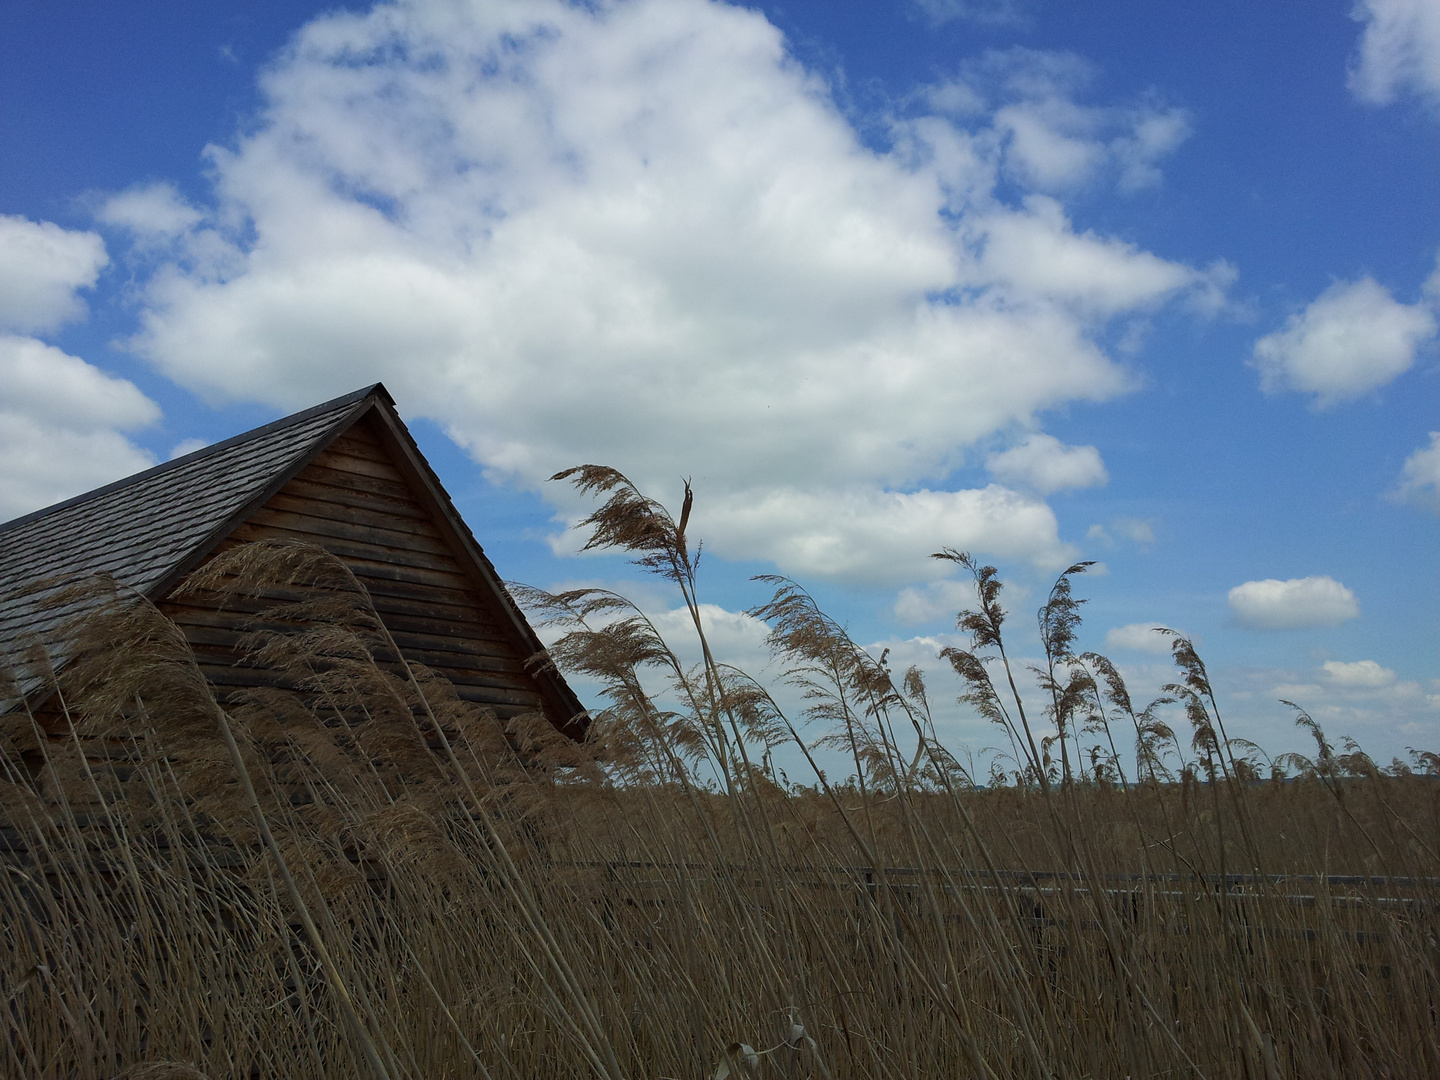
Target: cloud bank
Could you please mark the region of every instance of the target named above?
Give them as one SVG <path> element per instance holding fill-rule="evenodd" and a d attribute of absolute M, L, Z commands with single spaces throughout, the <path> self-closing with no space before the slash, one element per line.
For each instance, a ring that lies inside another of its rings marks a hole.
<path fill-rule="evenodd" d="M 1003 484 L 957 491 L 951 479 L 969 447 L 1004 430 L 1035 430 L 1044 411 L 1124 393 L 1131 381 L 1096 343 L 1110 322 L 1175 302 L 1213 308 L 1231 272 L 1187 266 L 1073 225 L 1055 194 L 1085 184 L 1154 182 L 1159 162 L 1184 136 L 1183 115 L 1154 104 L 1085 106 L 1072 58 L 1024 51 L 1001 55 L 940 104 L 896 110 L 887 149 L 866 145 L 818 78 L 789 56 L 782 35 L 757 12 L 702 0 L 638 0 L 577 6 L 552 0 L 460 5 L 413 1 L 313 21 L 264 74 L 265 109 L 230 148 L 210 148 L 216 204 L 189 208 L 169 189 L 136 189 L 105 212 L 150 252 L 167 251 L 148 283 L 135 351 L 205 398 L 298 407 L 382 378 L 409 414 L 435 418 L 496 480 L 544 490 L 567 516 L 579 508 L 543 478 L 582 460 L 612 463 L 659 497 L 673 500 L 686 473 L 700 491 L 695 527 L 722 557 L 774 559 L 787 572 L 872 581 L 912 581 L 942 572 L 925 554 L 949 543 L 1056 569 L 1075 555 L 1046 503 Z M 1104 468 L 1081 447 L 1028 487 L 1098 482 Z M 997 197 L 1002 174 L 1031 187 L 1017 202 Z"/>

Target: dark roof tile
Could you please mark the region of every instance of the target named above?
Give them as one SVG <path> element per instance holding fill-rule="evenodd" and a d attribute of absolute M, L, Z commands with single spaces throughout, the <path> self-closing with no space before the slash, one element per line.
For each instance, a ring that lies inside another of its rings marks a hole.
<path fill-rule="evenodd" d="M 372 394 L 389 395 L 378 385 L 336 399 L 53 506 L 0 525 L 0 663 L 17 666 L 24 650 L 37 641 L 54 651 L 64 621 L 81 610 L 73 603 L 59 607 L 47 602 L 65 585 L 103 571 L 127 586 L 148 595 L 219 540 L 243 511 L 316 453 L 358 411 Z M 34 679 L 25 679 L 21 687 L 27 695 L 33 688 Z M 54 582 L 36 590 L 38 582 Z"/>

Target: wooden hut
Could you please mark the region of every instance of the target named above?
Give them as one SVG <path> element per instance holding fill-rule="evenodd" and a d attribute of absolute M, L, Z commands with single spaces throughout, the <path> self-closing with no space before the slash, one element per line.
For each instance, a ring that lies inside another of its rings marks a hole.
<path fill-rule="evenodd" d="M 47 591 L 29 588 L 35 581 L 63 582 L 102 572 L 150 599 L 183 630 L 205 675 L 221 695 L 274 678 L 266 669 L 245 665 L 236 644 L 248 618 L 243 608 L 175 594 L 187 576 L 221 551 L 247 541 L 285 539 L 316 543 L 343 561 L 370 592 L 375 607 L 403 654 L 449 680 L 461 698 L 491 709 L 501 720 L 540 710 L 560 732 L 579 739 L 589 723 L 582 705 L 557 672 L 526 667 L 542 646 L 417 447 L 384 387 L 378 383 L 0 526 L 0 663 L 21 671 L 21 654 L 35 641 L 43 642 L 63 666 L 62 626 L 75 609 L 46 603 Z M 18 685 L 34 708 L 46 694 L 44 680 L 32 676 Z"/>

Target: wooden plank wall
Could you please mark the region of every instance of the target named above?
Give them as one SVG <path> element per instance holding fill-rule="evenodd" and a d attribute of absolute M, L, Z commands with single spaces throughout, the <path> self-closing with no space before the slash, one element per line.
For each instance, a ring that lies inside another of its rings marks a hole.
<path fill-rule="evenodd" d="M 364 418 L 298 474 L 232 535 L 230 544 L 278 537 L 317 543 L 342 559 L 370 591 L 377 609 L 407 659 L 420 662 L 449 680 L 462 699 L 490 707 L 502 720 L 543 707 L 538 683 L 524 670 L 525 648 L 495 600 L 480 593 Z M 165 601 L 159 607 L 184 630 L 208 679 L 220 689 L 267 684 L 273 677 L 262 669 L 237 665 L 237 639 L 244 630 L 247 605 L 229 602 L 223 610 L 205 603 Z M 557 726 L 570 718 L 550 717 Z"/>

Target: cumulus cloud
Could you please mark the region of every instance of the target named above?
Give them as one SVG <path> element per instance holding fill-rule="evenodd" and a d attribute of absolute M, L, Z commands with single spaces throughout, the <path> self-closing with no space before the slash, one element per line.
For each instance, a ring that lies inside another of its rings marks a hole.
<path fill-rule="evenodd" d="M 109 259 L 102 239 L 94 233 L 66 230 L 53 223 L 0 214 L 0 521 L 7 520 L 154 464 L 152 458 L 123 434 L 155 422 L 160 409 L 134 386 L 33 337 L 86 315 L 86 306 L 78 291 L 93 286 Z"/>
<path fill-rule="evenodd" d="M 1164 260 L 1120 240 L 1101 238 L 1090 232 L 1076 234 L 1057 200 L 1036 194 L 1026 199 L 1024 212 L 1003 211 L 977 218 L 972 226 L 985 242 L 980 271 L 985 277 L 1006 283 L 1020 292 L 1071 305 L 1081 311 L 1105 317 L 1153 307 L 1186 289 L 1207 288 L 1206 273 Z"/>
<path fill-rule="evenodd" d="M 183 199 L 173 184 L 166 181 L 133 187 L 106 199 L 95 216 L 102 223 L 126 229 L 147 245 L 166 244 L 184 236 L 201 223 L 204 214 Z"/>
<path fill-rule="evenodd" d="M 1410 92 L 1440 103 L 1440 7 L 1431 0 L 1358 0 L 1352 17 L 1366 24 L 1349 75 L 1350 89 L 1362 100 L 1375 104 L 1387 104 L 1404 92 Z"/>
<path fill-rule="evenodd" d="M 1434 746 L 1440 734 L 1440 680 L 1419 681 L 1401 678 L 1398 673 L 1371 660 L 1351 662 L 1330 661 L 1308 672 L 1254 669 L 1233 672 L 1230 681 L 1246 688 L 1230 695 L 1240 702 L 1252 701 L 1262 706 L 1250 724 L 1272 729 L 1264 735 L 1264 743 L 1276 748 L 1296 736 L 1292 727 L 1280 725 L 1274 707 L 1278 699 L 1297 703 L 1314 718 L 1337 744 L 1342 736 L 1354 736 L 1379 762 L 1408 746 Z M 1308 754 L 1314 751 L 1313 743 L 1295 747 Z"/>
<path fill-rule="evenodd" d="M 767 643 L 769 632 L 768 624 L 745 612 L 731 611 L 719 605 L 702 603 L 700 607 L 701 621 L 711 653 L 717 662 L 731 665 L 758 677 L 770 661 Z M 703 657 L 689 610 L 685 606 L 650 612 L 651 621 L 667 643 L 684 663 L 699 663 Z"/>
<path fill-rule="evenodd" d="M 997 484 L 982 489 L 900 492 L 861 488 L 833 490 L 765 489 L 721 495 L 707 501 L 696 499 L 695 529 L 715 551 L 771 560 L 781 567 L 799 567 L 809 574 L 857 582 L 896 584 L 941 575 L 946 569 L 928 556 L 945 545 L 973 551 L 1001 551 L 1044 570 L 1060 569 L 1077 559 L 1079 551 L 1059 538 L 1056 516 L 1050 506 Z"/>
<path fill-rule="evenodd" d="M 1440 432 L 1431 432 L 1429 445 L 1420 447 L 1405 460 L 1398 484 L 1391 494 L 1396 500 L 1435 514 L 1440 514 Z"/>
<path fill-rule="evenodd" d="M 942 618 L 953 618 L 962 610 L 972 606 L 975 601 L 974 584 L 950 579 L 943 579 L 920 586 L 911 586 L 901 590 L 893 606 L 893 614 L 900 623 L 908 625 L 930 622 Z"/>
<path fill-rule="evenodd" d="M 1069 489 L 1101 486 L 1108 482 L 1108 475 L 1098 450 L 1093 446 L 1067 446 L 1052 436 L 1035 433 L 1010 450 L 990 455 L 987 459 L 987 468 L 997 479 L 1009 484 L 1025 485 L 1043 494 Z"/>
<path fill-rule="evenodd" d="M 1005 163 L 1011 173 L 1026 183 L 1047 191 L 1063 190 L 1090 181 L 1109 166 L 1117 173 L 1116 185 L 1124 193 L 1158 185 L 1163 180 L 1158 162 L 1174 151 L 1189 136 L 1189 121 L 1183 110 L 1146 108 L 1120 111 L 1080 107 L 1061 98 L 1004 106 L 995 119 L 1008 138 Z"/>
<path fill-rule="evenodd" d="M 695 476 L 698 523 L 719 555 L 774 559 L 789 572 L 889 581 L 943 542 L 1053 567 L 1071 555 L 1046 504 L 1002 487 L 946 491 L 966 449 L 1004 429 L 1034 430 L 1044 410 L 1122 394 L 1130 382 L 1096 342 L 1107 321 L 1212 291 L 1214 276 L 1073 225 L 1053 199 L 1003 203 L 995 188 L 1012 140 L 997 128 L 997 96 L 969 121 L 936 111 L 897 120 L 892 152 L 867 148 L 821 81 L 788 56 L 782 35 L 756 11 L 699 0 L 635 0 L 578 6 L 553 0 L 457 5 L 412 1 L 316 19 L 264 75 L 265 108 L 232 147 L 210 151 L 217 203 L 195 224 L 168 191 L 145 190 L 108 211 L 134 228 L 188 228 L 182 251 L 150 277 L 136 351 L 203 396 L 295 407 L 383 378 L 410 414 L 434 418 L 499 481 L 541 488 L 550 472 L 585 460 L 612 463 L 659 497 L 674 500 L 682 473 Z M 1012 63 L 1005 102 L 1063 97 L 1062 77 L 1025 74 Z M 1165 144 L 1138 120 L 1093 129 L 1089 138 Z M 565 514 L 579 509 L 564 492 L 545 490 Z M 1065 67 L 1034 53 L 1030 68 Z"/>
<path fill-rule="evenodd" d="M 160 409 L 128 381 L 106 374 L 82 360 L 32 338 L 0 334 L 0 520 L 7 520 L 153 465 L 153 458 L 122 435 L 158 420 Z"/>
<path fill-rule="evenodd" d="M 1391 669 L 1385 668 L 1373 660 L 1346 662 L 1332 660 L 1324 663 L 1320 670 L 1320 678 L 1329 685 L 1349 689 L 1377 689 L 1389 686 L 1396 682 L 1396 673 Z"/>
<path fill-rule="evenodd" d="M 1104 180 L 1126 193 L 1157 185 L 1163 180 L 1159 164 L 1188 139 L 1191 129 L 1188 112 L 1149 97 L 1123 105 L 1085 103 L 1079 98 L 1098 73 L 1094 66 L 1075 54 L 1014 47 L 989 50 L 978 59 L 964 65 L 958 74 L 927 91 L 929 101 L 943 110 L 947 105 L 975 113 L 988 101 L 994 113 L 987 135 L 999 149 L 998 165 L 1008 176 L 1037 191 L 1056 193 Z"/>
<path fill-rule="evenodd" d="M 1359 606 L 1353 591 L 1329 576 L 1312 576 L 1306 578 L 1285 580 L 1269 579 L 1247 582 L 1233 588 L 1228 593 L 1228 604 L 1239 623 L 1253 629 L 1276 630 L 1334 626 L 1359 615 Z"/>
<path fill-rule="evenodd" d="M 1412 365 L 1418 347 L 1436 335 L 1436 318 L 1425 304 L 1403 305 L 1371 278 L 1351 282 L 1336 282 L 1301 312 L 1291 316 L 1284 328 L 1260 339 L 1254 346 L 1253 363 L 1260 370 L 1262 389 L 1268 393 L 1289 389 L 1314 395 L 1315 407 L 1324 408 L 1368 393 L 1390 382 Z"/>
<path fill-rule="evenodd" d="M 1158 623 L 1134 623 L 1110 629 L 1106 634 L 1105 641 L 1107 648 L 1131 650 L 1162 655 L 1169 654 L 1173 640 L 1171 636 L 1157 632 L 1164 626 Z"/>
<path fill-rule="evenodd" d="M 102 238 L 95 233 L 67 230 L 50 222 L 35 222 L 19 216 L 0 215 L 0 329 L 23 333 L 42 333 L 84 316 L 87 308 L 75 291 L 93 286 L 108 258 Z"/>

